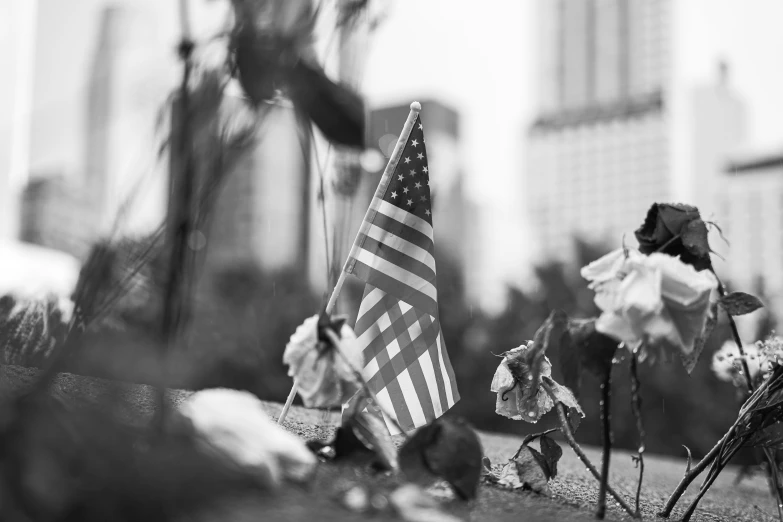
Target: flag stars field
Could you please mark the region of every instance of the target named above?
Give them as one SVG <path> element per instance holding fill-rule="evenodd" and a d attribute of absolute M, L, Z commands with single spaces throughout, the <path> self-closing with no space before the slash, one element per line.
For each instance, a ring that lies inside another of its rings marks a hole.
<path fill-rule="evenodd" d="M 453 406 L 460 398 L 439 323 L 434 252 L 434 239 L 427 158 L 422 125 L 416 112 L 412 111 L 404 131 L 405 135 L 395 150 L 385 175 L 376 192 L 344 270 L 367 283 L 356 321 L 357 349 L 363 350 L 364 362 L 363 375 L 386 411 L 394 415 L 404 431 L 408 431 L 431 422 Z M 416 195 L 410 194 L 403 175 L 406 170 L 419 177 L 415 183 Z M 390 431 L 394 427 L 387 421 Z"/>

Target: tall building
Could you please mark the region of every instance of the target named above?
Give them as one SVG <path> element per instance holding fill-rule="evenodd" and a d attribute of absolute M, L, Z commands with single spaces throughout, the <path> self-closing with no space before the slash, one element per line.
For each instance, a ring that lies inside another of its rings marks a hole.
<path fill-rule="evenodd" d="M 642 222 L 649 206 L 655 202 L 685 199 L 701 207 L 705 217 L 714 215 L 718 207 L 715 187 L 720 181 L 723 163 L 744 138 L 745 108 L 728 84 L 728 66 L 720 63 L 718 81 L 694 90 L 690 87 L 681 57 L 688 53 L 687 30 L 674 23 L 684 15 L 680 4 L 669 0 L 540 0 L 538 13 L 541 23 L 538 116 L 528 130 L 526 180 L 527 211 L 532 229 L 537 235 L 540 258 L 571 258 L 574 237 L 620 246 L 624 237 L 627 245 L 635 244 L 633 232 Z M 678 45 L 673 48 L 676 25 Z"/>
<path fill-rule="evenodd" d="M 726 261 L 715 260 L 716 271 L 730 281 L 731 289 L 755 293 L 760 283 L 780 324 L 783 317 L 783 245 L 783 150 L 776 150 L 761 154 L 747 155 L 736 158 L 724 165 L 724 178 L 721 185 L 719 220 L 722 231 L 728 242 L 720 251 Z"/>
<path fill-rule="evenodd" d="M 611 240 L 615 243 L 639 225 L 650 203 L 669 198 L 670 172 L 666 91 L 669 79 L 669 0 L 627 0 L 545 1 L 538 2 L 541 21 L 540 104 L 537 118 L 529 129 L 526 189 L 528 215 L 539 242 L 542 257 L 569 258 L 574 235 L 594 240 Z"/>
<path fill-rule="evenodd" d="M 718 64 L 717 80 L 710 84 L 697 87 L 693 92 L 690 100 L 692 113 L 691 144 L 691 195 L 690 202 L 697 206 L 706 219 L 720 218 L 721 199 L 726 190 L 724 170 L 728 159 L 743 142 L 746 136 L 746 109 L 744 103 L 731 89 L 728 64 L 722 62 Z M 716 150 L 725 152 L 717 155 Z"/>
<path fill-rule="evenodd" d="M 306 267 L 308 239 L 308 208 L 309 164 L 302 150 L 307 150 L 307 144 L 302 142 L 302 133 L 293 108 L 282 103 L 267 109 L 259 132 L 254 141 L 225 178 L 214 204 L 209 221 L 209 229 L 206 233 L 208 250 L 207 257 L 209 270 L 219 270 L 231 265 L 252 264 L 271 272 L 291 267 L 302 270 Z M 228 98 L 229 105 L 235 105 L 240 100 Z M 176 192 L 179 181 L 173 179 L 172 186 Z M 209 174 L 199 171 L 200 179 Z"/>
<path fill-rule="evenodd" d="M 37 245 L 69 254 L 77 259 L 84 259 L 89 251 L 93 217 L 90 198 L 79 187 L 75 187 L 61 176 L 33 177 L 24 189 L 21 200 L 21 214 L 19 239 L 24 242 Z"/>
<path fill-rule="evenodd" d="M 155 38 L 154 15 L 137 6 L 109 4 L 102 9 L 87 79 L 87 92 L 83 183 L 90 196 L 95 217 L 96 233 L 102 234 L 111 230 L 122 207 L 129 209 L 124 218 L 126 228 L 146 231 L 155 227 L 163 217 L 165 187 L 162 164 L 156 163 L 153 152 L 159 149 L 161 140 L 155 131 L 155 120 L 171 91 L 166 83 L 171 77 L 171 70 L 166 69 L 166 61 L 160 57 L 161 50 Z M 135 193 L 139 201 L 127 205 Z M 136 191 L 141 185 L 142 193 Z"/>

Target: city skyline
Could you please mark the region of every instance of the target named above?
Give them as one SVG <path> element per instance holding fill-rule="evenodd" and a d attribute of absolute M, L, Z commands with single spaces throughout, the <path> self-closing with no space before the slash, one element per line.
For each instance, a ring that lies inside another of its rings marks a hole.
<path fill-rule="evenodd" d="M 535 2 L 491 3 L 487 9 L 476 10 L 472 3 L 398 0 L 388 8 L 388 15 L 371 39 L 360 84 L 371 106 L 408 103 L 413 99 L 438 98 L 458 108 L 465 128 L 463 140 L 466 193 L 481 207 L 483 271 L 487 278 L 487 301 L 495 301 L 505 282 L 527 284 L 531 272 L 523 268 L 530 259 L 525 222 L 517 200 L 527 154 L 523 147 L 524 129 L 534 119 L 539 90 L 532 80 L 537 60 Z M 748 101 L 747 143 L 754 147 L 783 141 L 783 134 L 774 115 L 783 105 L 776 93 L 783 89 L 783 74 L 771 67 L 777 35 L 772 26 L 782 8 L 771 1 L 691 0 L 674 3 L 673 46 L 681 51 L 673 66 L 681 84 L 689 88 L 712 82 L 716 62 L 723 57 L 732 66 L 731 86 Z M 70 176 L 84 172 L 79 155 L 84 150 L 83 135 L 88 71 L 98 31 L 98 13 L 107 0 L 85 0 L 66 7 L 53 0 L 37 0 L 36 25 L 38 36 L 33 49 L 30 151 L 28 172 L 58 172 Z M 145 64 L 145 76 L 137 79 L 145 88 L 137 93 L 143 100 L 139 123 L 151 137 L 156 104 L 172 89 L 178 72 L 174 48 L 178 27 L 175 7 L 141 0 L 116 4 L 131 5 L 147 22 L 152 12 L 154 24 L 137 23 L 142 35 L 133 35 L 136 65 L 154 54 L 158 59 Z M 193 1 L 194 27 L 205 36 L 221 25 L 221 2 Z M 673 174 L 673 195 L 681 199 L 692 191 L 688 172 Z M 140 164 L 124 166 L 125 171 L 145 171 L 149 177 L 157 167 L 154 158 L 130 154 Z M 11 71 L 21 69 L 15 58 L 26 54 L 19 45 L 9 45 L 1 56 Z M 511 234 L 521 239 L 511 245 L 513 252 L 507 256 L 498 256 L 495 248 Z M 404 61 L 407 69 L 401 80 L 391 81 L 384 72 Z M 20 1 L 3 8 L 12 14 L 3 20 L 14 20 L 23 15 Z M 416 27 L 417 39 L 402 39 L 399 34 Z M 14 43 L 24 42 L 29 36 L 8 32 Z M 11 126 L 5 119 L 1 127 L 8 137 Z M 3 87 L 12 95 L 17 81 Z M 4 142 L 1 158 L 7 158 L 8 144 Z M 466 28 L 473 37 L 463 38 Z M 151 149 L 140 144 L 137 150 Z"/>

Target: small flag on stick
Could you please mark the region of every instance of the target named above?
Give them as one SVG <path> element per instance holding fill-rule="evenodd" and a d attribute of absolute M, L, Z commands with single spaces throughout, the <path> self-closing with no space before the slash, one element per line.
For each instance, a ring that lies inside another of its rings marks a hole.
<path fill-rule="evenodd" d="M 430 423 L 452 407 L 459 399 L 455 376 L 448 356 L 439 321 L 432 213 L 429 172 L 422 125 L 419 115 L 420 105 L 415 102 L 411 105 L 411 112 L 367 212 L 344 268 L 344 272 L 356 276 L 366 283 L 354 331 L 358 338 L 354 347 L 363 351 L 364 361 L 363 375 L 384 411 L 393 413 L 402 429 L 409 431 Z M 392 433 L 399 431 L 387 419 L 387 425 Z"/>

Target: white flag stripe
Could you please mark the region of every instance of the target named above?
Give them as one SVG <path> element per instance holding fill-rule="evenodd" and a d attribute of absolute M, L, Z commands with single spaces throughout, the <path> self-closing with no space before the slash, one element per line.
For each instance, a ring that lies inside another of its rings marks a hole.
<path fill-rule="evenodd" d="M 356 252 L 355 258 L 362 263 L 411 288 L 422 293 L 437 303 L 437 293 L 436 289 L 431 283 L 416 275 L 360 247 Z"/>
<path fill-rule="evenodd" d="M 441 416 L 444 412 L 444 408 L 440 400 L 437 383 L 435 375 L 435 370 L 429 351 L 426 351 L 420 356 L 419 361 L 428 389 L 436 416 Z"/>
<path fill-rule="evenodd" d="M 420 232 L 425 235 L 433 241 L 434 236 L 432 227 L 427 221 L 386 201 L 374 197 L 370 207 L 386 216 L 402 223 Z"/>
<path fill-rule="evenodd" d="M 387 246 L 405 254 L 426 265 L 434 271 L 436 271 L 436 265 L 434 257 L 426 250 L 412 243 L 371 223 L 367 228 L 366 233 L 367 236 L 380 242 Z"/>
<path fill-rule="evenodd" d="M 389 420 L 389 416 L 396 420 L 395 410 L 389 396 L 388 389 L 384 387 L 383 389 L 376 393 L 376 398 L 381 406 L 381 410 L 388 429 L 392 435 L 402 434 L 402 431 L 398 430 L 395 424 Z"/>
<path fill-rule="evenodd" d="M 419 396 L 412 380 L 409 374 L 409 370 L 407 368 L 399 374 L 397 380 L 399 384 L 412 419 L 415 426 L 422 426 L 428 423 L 420 401 Z"/>
<path fill-rule="evenodd" d="M 452 388 L 452 384 L 449 375 L 448 375 L 442 353 L 444 349 L 443 344 L 441 341 L 441 334 L 439 333 L 437 337 L 437 344 L 439 361 L 441 372 L 443 377 L 444 385 L 446 389 L 447 399 L 449 408 L 455 404 L 454 394 Z"/>
<path fill-rule="evenodd" d="M 384 296 L 386 294 L 381 290 L 377 288 L 373 288 L 362 300 L 359 308 L 358 317 L 360 317 L 375 306 Z"/>

